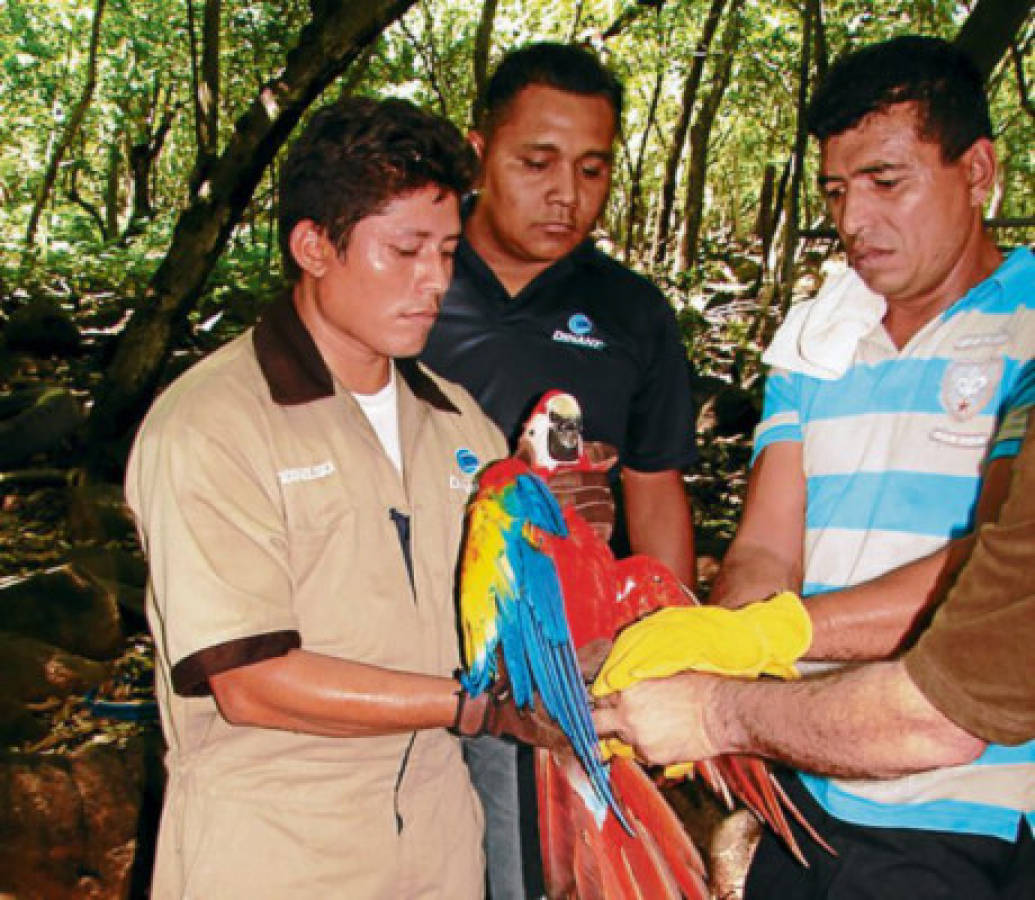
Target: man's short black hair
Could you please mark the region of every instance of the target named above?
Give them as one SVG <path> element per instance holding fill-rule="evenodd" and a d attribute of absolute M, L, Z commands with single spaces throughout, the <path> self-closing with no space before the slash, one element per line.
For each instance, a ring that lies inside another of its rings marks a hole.
<path fill-rule="evenodd" d="M 540 85 L 579 95 L 600 96 L 607 100 L 614 110 L 616 130 L 620 128 L 623 106 L 623 86 L 617 77 L 605 67 L 594 53 L 581 46 L 548 42 L 540 42 L 522 47 L 506 54 L 488 82 L 485 95 L 485 131 L 491 131 L 505 117 L 508 106 L 525 87 Z"/>
<path fill-rule="evenodd" d="M 477 166 L 472 149 L 452 124 L 401 99 L 346 98 L 324 107 L 315 113 L 291 148 L 280 173 L 279 237 L 285 275 L 293 282 L 301 274 L 288 246 L 292 230 L 299 221 L 311 219 L 344 254 L 352 229 L 361 220 L 384 209 L 392 199 L 432 184 L 460 196 L 470 188 Z"/>
<path fill-rule="evenodd" d="M 809 132 L 821 141 L 855 127 L 867 115 L 900 103 L 913 101 L 918 104 L 919 137 L 939 143 L 944 161 L 954 162 L 980 137 L 992 138 L 992 128 L 981 74 L 970 57 L 947 41 L 937 38 L 907 35 L 861 48 L 839 59 L 830 70 L 810 103 L 807 120 Z"/>

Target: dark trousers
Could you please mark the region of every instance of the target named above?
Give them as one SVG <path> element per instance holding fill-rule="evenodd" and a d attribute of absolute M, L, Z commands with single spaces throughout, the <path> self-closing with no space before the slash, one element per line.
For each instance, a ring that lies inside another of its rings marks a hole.
<path fill-rule="evenodd" d="M 539 843 L 538 820 L 533 751 L 528 747 L 488 735 L 463 739 L 463 750 L 473 783 L 481 799 L 485 817 L 485 833 L 484 844 L 487 874 L 487 893 L 490 900 L 530 900 L 544 896 L 544 887 Z"/>
<path fill-rule="evenodd" d="M 1029 824 L 1022 819 L 1015 842 L 990 837 L 921 830 L 859 826 L 828 816 L 794 775 L 782 772 L 778 777 L 792 800 L 824 839 L 839 853 L 835 858 L 817 845 L 795 822 L 792 827 L 797 840 L 810 865 L 804 869 L 775 836 L 766 828 L 751 864 L 745 887 L 745 900 L 820 900 L 899 900 L 991 900 L 995 898 L 1035 900 L 1035 845 Z"/>

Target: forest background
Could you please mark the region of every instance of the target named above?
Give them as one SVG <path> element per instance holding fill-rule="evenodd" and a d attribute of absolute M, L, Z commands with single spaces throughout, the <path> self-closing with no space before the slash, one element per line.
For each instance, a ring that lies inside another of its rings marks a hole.
<path fill-rule="evenodd" d="M 593 46 L 626 84 L 626 108 L 611 195 L 597 235 L 605 249 L 658 282 L 676 309 L 696 376 L 702 463 L 688 480 L 707 576 L 733 532 L 742 498 L 750 430 L 758 414 L 761 349 L 794 300 L 813 294 L 839 250 L 815 185 L 817 152 L 802 128 L 802 108 L 831 61 L 846 49 L 908 31 L 943 36 L 966 46 L 987 76 L 1002 172 L 986 213 L 1003 247 L 1031 242 L 1035 229 L 1035 102 L 1030 94 L 1035 27 L 1031 0 L 371 0 L 364 2 L 241 0 L 0 0 L 0 683 L 0 797 L 0 888 L 28 896 L 118 896 L 141 889 L 148 829 L 158 793 L 153 727 L 130 721 L 132 711 L 148 709 L 150 653 L 141 616 L 143 574 L 139 549 L 122 509 L 118 482 L 127 442 L 157 388 L 178 372 L 252 323 L 280 284 L 276 228 L 278 163 L 294 129 L 322 102 L 346 93 L 409 98 L 470 129 L 479 119 L 479 91 L 503 51 L 531 40 L 576 41 Z"/>

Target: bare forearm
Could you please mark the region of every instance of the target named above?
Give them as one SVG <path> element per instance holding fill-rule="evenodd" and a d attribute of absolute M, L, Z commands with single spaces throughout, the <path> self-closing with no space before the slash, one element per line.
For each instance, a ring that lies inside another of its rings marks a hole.
<path fill-rule="evenodd" d="M 802 581 L 800 559 L 775 553 L 766 546 L 751 541 L 743 540 L 734 543 L 726 555 L 710 596 L 710 602 L 730 608 L 737 608 L 785 590 L 800 592 Z"/>
<path fill-rule="evenodd" d="M 899 652 L 926 619 L 933 606 L 945 593 L 954 576 L 969 554 L 973 540 L 967 538 L 955 542 L 938 552 L 897 569 L 871 581 L 847 589 L 809 598 L 807 605 L 813 625 L 813 642 L 805 657 L 812 659 L 859 661 L 885 659 Z"/>
<path fill-rule="evenodd" d="M 723 752 L 743 752 L 770 757 L 811 772 L 849 777 L 888 777 L 971 761 L 986 745 L 948 720 L 926 700 L 909 678 L 899 661 L 872 664 L 794 683 L 715 680 L 714 693 L 705 711 L 705 728 L 712 736 L 713 745 Z"/>
<path fill-rule="evenodd" d="M 844 590 L 809 598 L 808 606 L 813 625 L 813 643 L 806 656 L 811 659 L 850 660 L 856 661 L 883 659 L 903 649 L 934 607 L 947 593 L 959 571 L 969 558 L 976 539 L 975 533 L 953 541 L 940 551 L 900 567 L 871 581 Z M 976 524 L 996 520 L 1008 489 L 1012 472 L 1012 459 L 1000 458 L 990 463 L 984 476 L 975 514 Z"/>
<path fill-rule="evenodd" d="M 626 520 L 632 552 L 651 556 L 666 565 L 681 582 L 696 589 L 696 564 L 695 545 L 690 501 L 685 490 L 681 473 L 675 470 L 652 473 L 643 473 L 623 468 L 623 487 Z"/>
<path fill-rule="evenodd" d="M 336 737 L 354 737 L 387 734 L 452 725 L 457 707 L 457 683 L 452 679 L 386 669 L 295 649 L 288 654 L 225 672 L 210 678 L 213 693 L 225 718 L 233 724 L 280 729 Z"/>
<path fill-rule="evenodd" d="M 783 590 L 800 592 L 803 574 L 806 492 L 801 446 L 793 442 L 779 442 L 764 449 L 754 464 L 749 478 L 743 516 L 735 538 L 725 557 L 710 598 L 711 602 L 734 608 L 762 599 Z"/>

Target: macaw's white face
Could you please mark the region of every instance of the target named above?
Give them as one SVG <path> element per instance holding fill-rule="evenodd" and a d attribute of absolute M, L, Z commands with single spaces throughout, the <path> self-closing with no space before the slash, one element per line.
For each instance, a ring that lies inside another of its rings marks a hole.
<path fill-rule="evenodd" d="M 548 446 L 550 454 L 556 460 L 570 462 L 578 459 L 581 452 L 582 419 L 580 407 L 573 397 L 567 394 L 558 394 L 548 402 L 546 410 L 548 418 Z"/>
<path fill-rule="evenodd" d="M 423 348 L 452 275 L 453 259 L 460 232 L 458 196 L 433 184 L 392 199 L 382 212 L 360 220 L 352 231 L 344 254 L 339 254 L 324 234 L 317 232 L 305 235 L 317 264 L 298 263 L 313 277 L 305 282 L 310 289 L 295 293 L 300 315 L 336 375 L 352 390 L 369 393 L 387 384 L 388 359 L 417 355 Z"/>
<path fill-rule="evenodd" d="M 606 200 L 610 183 L 613 144 L 617 125 L 614 110 L 605 96 L 575 94 L 537 84 L 523 88 L 503 111 L 501 119 L 488 134 L 473 133 L 470 138 L 481 160 L 480 196 L 468 224 L 468 234 L 474 246 L 494 269 L 499 262 L 527 265 L 530 271 L 540 270 L 569 253 L 590 234 Z"/>
<path fill-rule="evenodd" d="M 852 129 L 824 140 L 820 181 L 829 212 L 848 252 L 849 262 L 872 290 L 885 296 L 889 303 L 923 303 L 942 294 L 954 301 L 972 285 L 981 249 L 981 207 L 985 194 L 983 169 L 990 163 L 994 173 L 994 152 L 987 141 L 981 138 L 956 161 L 944 162 L 939 143 L 919 136 L 917 105 L 908 101 L 871 114 Z M 957 281 L 962 286 L 946 290 Z"/>

